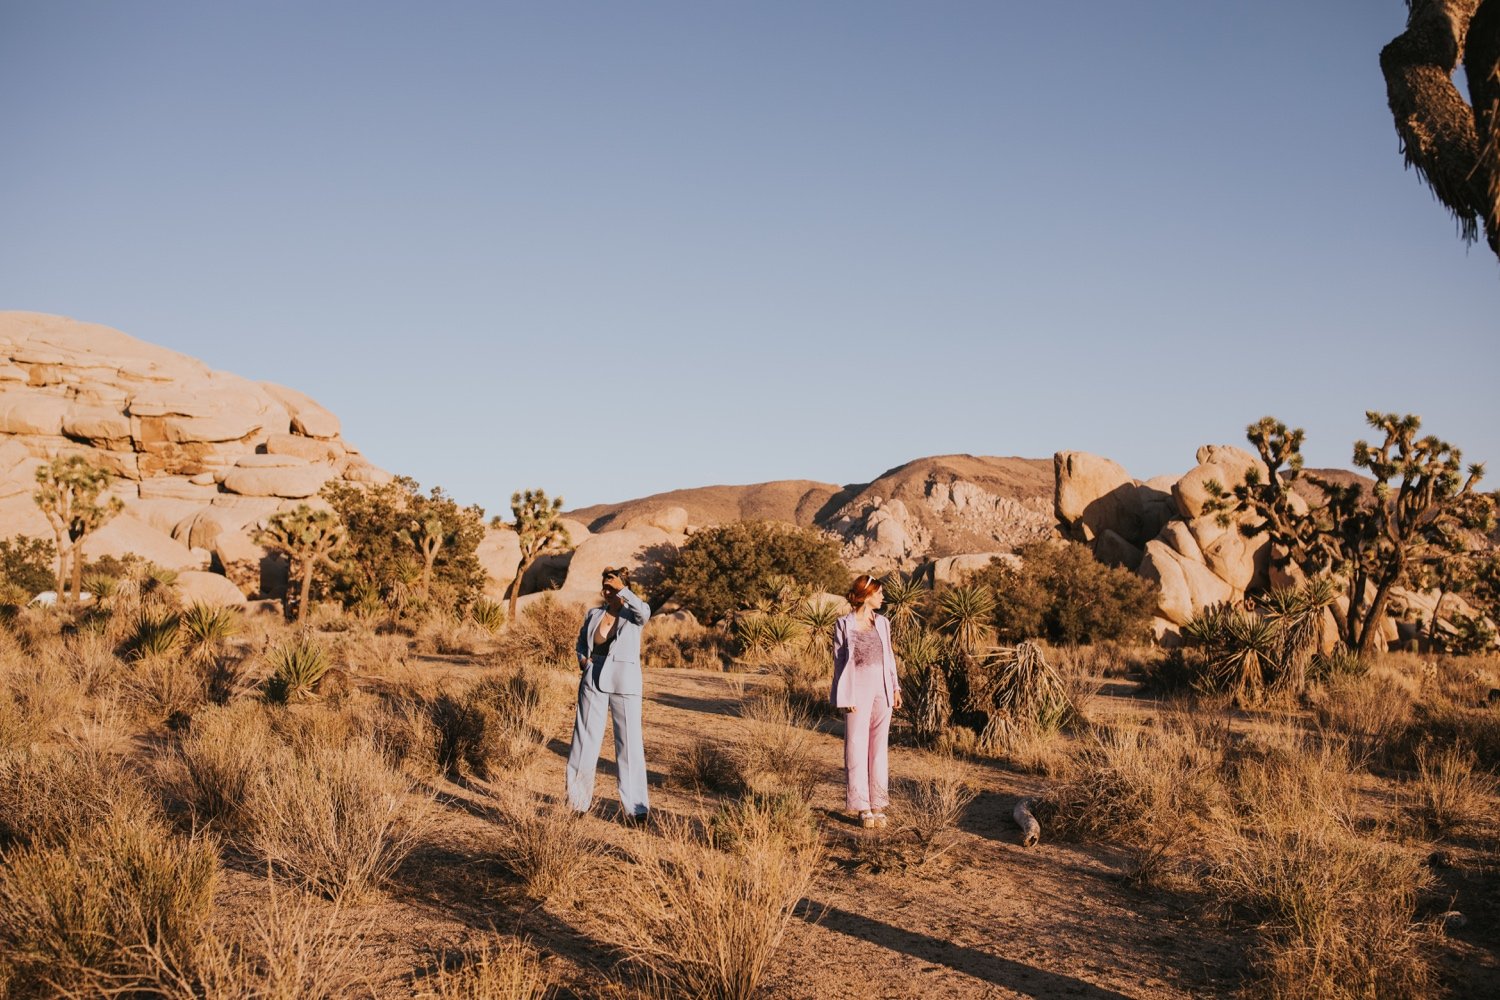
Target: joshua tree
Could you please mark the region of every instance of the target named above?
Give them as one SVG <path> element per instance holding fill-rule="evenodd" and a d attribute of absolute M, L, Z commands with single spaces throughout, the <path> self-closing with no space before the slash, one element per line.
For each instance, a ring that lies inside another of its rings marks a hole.
<path fill-rule="evenodd" d="M 1268 416 L 1246 430 L 1269 471 L 1265 481 L 1253 466 L 1243 482 L 1227 493 L 1214 483 L 1221 522 L 1229 522 L 1228 511 L 1249 512 L 1260 520 L 1241 525 L 1241 532 L 1251 536 L 1266 534 L 1273 544 L 1272 561 L 1280 567 L 1295 565 L 1309 576 L 1328 573 L 1343 579 L 1347 604 L 1338 622 L 1344 645 L 1363 653 L 1371 651 L 1392 590 L 1423 562 L 1461 545 L 1461 530 L 1486 527 L 1493 519 L 1493 500 L 1472 488 L 1483 476 L 1483 465 L 1469 465 L 1465 479 L 1459 450 L 1431 435 L 1418 439 L 1419 416 L 1367 412 L 1367 423 L 1385 435 L 1378 447 L 1361 440 L 1354 445 L 1353 465 L 1368 471 L 1376 483 L 1367 493 L 1363 482 L 1342 484 L 1304 473 L 1300 447 L 1305 435 Z M 1297 478 L 1305 478 L 1324 493 L 1323 505 L 1313 508 L 1291 489 Z"/>
<path fill-rule="evenodd" d="M 522 578 L 534 562 L 543 555 L 567 551 L 571 546 L 571 539 L 565 526 L 561 524 L 560 516 L 564 500 L 560 495 L 549 502 L 544 490 L 529 490 L 513 494 L 510 503 L 515 522 L 506 526 L 498 517 L 492 522 L 496 527 L 507 526 L 516 532 L 520 542 L 521 556 L 515 576 L 508 589 L 509 617 L 514 622 Z"/>
<path fill-rule="evenodd" d="M 271 518 L 266 527 L 257 533 L 256 540 L 261 544 L 286 553 L 291 561 L 292 569 L 300 583 L 300 598 L 297 605 L 295 618 L 301 620 L 310 599 L 313 576 L 319 566 L 338 569 L 331 555 L 344 545 L 347 535 L 338 515 L 332 510 L 314 510 L 306 504 L 299 504 L 295 509 L 278 513 Z"/>
<path fill-rule="evenodd" d="M 1408 167 L 1413 167 L 1457 220 L 1462 238 L 1473 243 L 1483 233 L 1491 251 L 1500 257 L 1500 0 L 1408 0 L 1407 29 L 1382 49 L 1379 62 L 1387 84 L 1387 97 Z M 1466 102 L 1452 79 L 1460 62 L 1464 67 L 1470 99 Z"/>
<path fill-rule="evenodd" d="M 80 595 L 82 572 L 82 544 L 85 538 L 121 510 L 124 504 L 116 497 L 100 500 L 113 478 L 109 471 L 92 463 L 83 455 L 58 456 L 37 470 L 36 476 L 39 486 L 33 497 L 54 531 L 58 562 L 57 582 L 63 599 L 59 603 L 66 605 L 69 578 L 71 578 L 71 602 L 76 604 Z"/>
<path fill-rule="evenodd" d="M 429 515 L 418 520 L 412 521 L 405 534 L 421 555 L 423 563 L 418 585 L 421 596 L 424 600 L 430 595 L 431 584 L 434 564 L 447 539 L 447 533 L 442 519 L 435 515 Z"/>

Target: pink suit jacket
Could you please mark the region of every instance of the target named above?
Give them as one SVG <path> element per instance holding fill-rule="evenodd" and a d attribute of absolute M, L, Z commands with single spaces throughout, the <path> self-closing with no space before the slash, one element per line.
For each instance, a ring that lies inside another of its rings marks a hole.
<path fill-rule="evenodd" d="M 849 630 L 856 625 L 855 613 L 851 612 L 838 620 L 835 627 L 833 648 L 834 668 L 830 699 L 835 708 L 853 706 L 853 672 L 845 670 L 850 657 Z M 896 692 L 899 684 L 896 659 L 893 651 L 888 618 L 877 613 L 874 622 L 875 627 L 881 638 L 884 657 L 882 676 L 883 686 L 888 705 L 894 705 Z"/>

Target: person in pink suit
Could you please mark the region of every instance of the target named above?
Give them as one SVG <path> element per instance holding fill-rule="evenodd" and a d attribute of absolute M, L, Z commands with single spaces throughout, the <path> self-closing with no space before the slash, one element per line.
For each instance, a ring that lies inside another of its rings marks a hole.
<path fill-rule="evenodd" d="M 846 809 L 857 814 L 864 828 L 885 827 L 888 802 L 888 736 L 893 712 L 901 706 L 901 696 L 888 619 L 877 612 L 883 603 L 883 587 L 873 576 L 858 575 L 846 596 L 853 610 L 836 623 L 833 648 L 834 663 L 831 702 L 845 716 Z"/>

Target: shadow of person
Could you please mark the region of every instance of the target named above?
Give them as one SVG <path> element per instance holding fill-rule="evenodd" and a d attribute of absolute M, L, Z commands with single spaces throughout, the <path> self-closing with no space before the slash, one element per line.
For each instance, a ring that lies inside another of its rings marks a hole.
<path fill-rule="evenodd" d="M 1064 974 L 1052 972 L 928 935 L 912 931 L 857 913 L 804 899 L 799 905 L 796 915 L 811 923 L 931 963 L 943 965 L 963 974 L 1029 997 L 1042 998 L 1067 997 L 1085 1000 L 1130 1000 L 1125 994 Z"/>

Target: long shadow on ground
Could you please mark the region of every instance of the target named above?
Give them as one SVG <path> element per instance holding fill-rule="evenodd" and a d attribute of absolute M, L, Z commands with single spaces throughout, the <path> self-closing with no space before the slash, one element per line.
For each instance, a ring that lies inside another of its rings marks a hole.
<path fill-rule="evenodd" d="M 1126 995 L 1067 975 L 1051 972 L 890 924 L 853 912 L 804 900 L 797 915 L 824 927 L 925 961 L 944 965 L 963 974 L 1031 997 L 1044 998 L 1067 997 L 1087 1000 L 1130 1000 Z"/>

